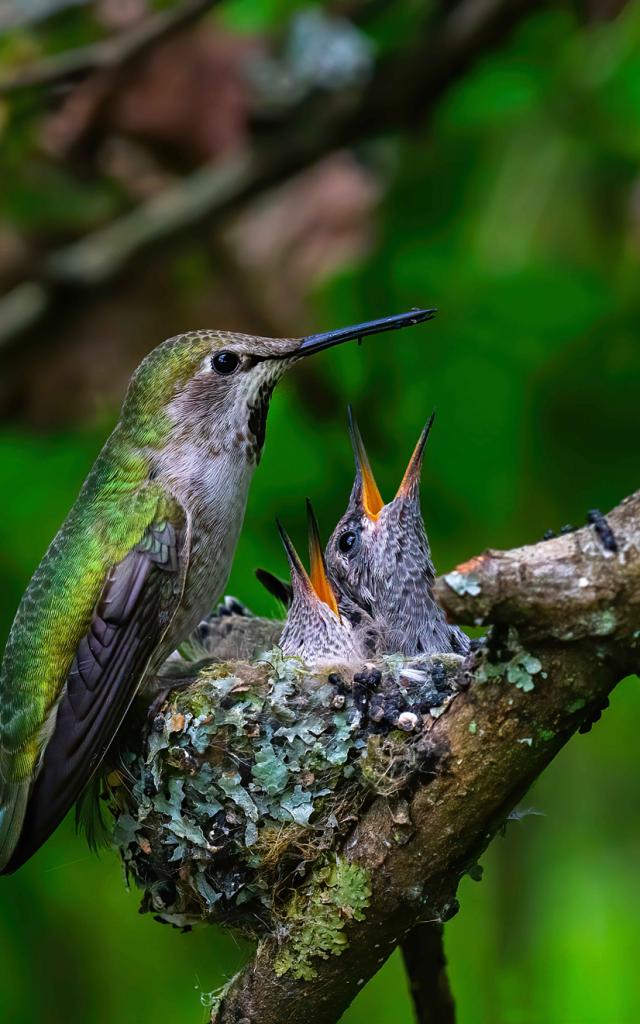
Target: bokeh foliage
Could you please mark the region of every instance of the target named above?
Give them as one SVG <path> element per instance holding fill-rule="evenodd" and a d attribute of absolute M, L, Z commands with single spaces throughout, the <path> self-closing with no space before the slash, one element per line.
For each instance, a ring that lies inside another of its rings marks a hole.
<path fill-rule="evenodd" d="M 260 611 L 273 611 L 252 576 L 255 565 L 285 571 L 273 523 L 276 513 L 301 541 L 304 495 L 313 497 L 325 533 L 331 529 L 346 502 L 353 472 L 343 413 L 348 400 L 356 409 L 384 495 L 394 491 L 420 427 L 435 404 L 439 410 L 424 473 L 424 507 L 437 565 L 443 570 L 487 546 L 505 546 L 537 540 L 547 528 L 582 522 L 588 508 L 607 509 L 637 487 L 640 368 L 638 347 L 640 223 L 640 3 L 631 2 L 614 22 L 583 25 L 569 6 L 534 14 L 449 91 L 428 125 L 381 144 L 390 185 L 375 216 L 377 241 L 371 254 L 320 283 L 313 296 L 314 324 L 334 326 L 430 302 L 441 307 L 437 321 L 413 332 L 373 340 L 320 356 L 314 375 L 283 384 L 272 404 L 266 451 L 254 484 L 229 589 Z M 446 927 L 452 977 L 463 1023 L 621 1024 L 639 1019 L 637 970 L 640 834 L 635 816 L 640 794 L 637 730 L 640 702 L 636 680 L 627 681 L 591 735 L 571 742 L 526 800 L 542 814 L 513 822 L 484 859 L 484 880 L 461 885 L 461 914 Z M 200 995 L 221 985 L 247 953 L 232 937 L 210 929 L 184 936 L 136 914 L 136 894 L 125 894 L 115 856 L 91 857 L 68 822 L 30 864 L 0 887 L 0 1018 L 13 1024 L 198 1020 Z M 5 636 L 21 592 L 75 494 L 117 413 L 113 408 L 99 420 L 42 434 L 7 420 L 0 429 L 0 478 L 4 500 L 0 524 L 0 633 Z M 2 219 L 38 236 L 69 233 L 107 218 L 124 202 L 116 187 L 98 180 L 79 182 L 32 156 L 23 119 L 4 129 L 7 177 L 0 208 Z M 347 1012 L 347 1023 L 409 1021 L 411 1012 L 397 954 Z M 249 5 L 234 0 L 227 17 L 253 30 L 284 21 L 296 4 L 259 0 Z M 406 0 L 374 18 L 375 40 L 397 45 L 412 28 L 415 4 Z M 68 48 L 92 38 L 85 13 L 72 9 L 58 16 L 56 48 Z M 37 44 L 25 30 L 3 42 L 3 54 Z M 380 152 L 364 151 L 362 160 L 381 159 Z"/>

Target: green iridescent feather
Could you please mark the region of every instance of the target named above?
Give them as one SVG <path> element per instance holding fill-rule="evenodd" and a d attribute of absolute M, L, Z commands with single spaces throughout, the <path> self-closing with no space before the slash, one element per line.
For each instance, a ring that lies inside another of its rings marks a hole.
<path fill-rule="evenodd" d="M 157 485 L 147 482 L 147 467 L 142 459 L 116 457 L 112 438 L 96 463 L 79 497 L 36 572 L 22 600 L 6 648 L 0 674 L 0 765 L 5 781 L 28 778 L 33 771 L 39 751 L 41 729 L 59 696 L 80 641 L 87 631 L 109 568 L 123 559 L 154 520 L 171 518 L 171 503 Z"/>

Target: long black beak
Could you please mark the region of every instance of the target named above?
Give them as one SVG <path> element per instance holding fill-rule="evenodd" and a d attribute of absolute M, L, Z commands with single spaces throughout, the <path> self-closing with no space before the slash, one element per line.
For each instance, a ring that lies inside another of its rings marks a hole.
<path fill-rule="evenodd" d="M 306 337 L 302 341 L 296 353 L 305 356 L 336 345 L 346 341 L 422 323 L 432 319 L 438 311 L 434 308 L 428 309 L 414 309 L 398 315 L 361 323 L 356 325 Z"/>
<path fill-rule="evenodd" d="M 417 444 L 413 452 L 402 481 L 395 497 L 408 497 L 414 492 L 417 501 L 419 497 L 418 492 L 424 452 L 435 417 L 435 409 L 422 431 Z"/>

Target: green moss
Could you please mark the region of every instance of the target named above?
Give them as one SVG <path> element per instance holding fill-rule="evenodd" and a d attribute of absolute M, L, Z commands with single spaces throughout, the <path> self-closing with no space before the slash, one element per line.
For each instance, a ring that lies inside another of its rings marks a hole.
<path fill-rule="evenodd" d="M 568 713 L 572 714 L 584 708 L 586 701 L 582 698 L 575 698 L 567 707 Z"/>
<path fill-rule="evenodd" d="M 544 742 L 549 742 L 555 738 L 555 732 L 550 729 L 544 728 L 539 730 L 538 734 L 541 741 Z"/>
<path fill-rule="evenodd" d="M 371 896 L 370 876 L 368 871 L 337 856 L 333 862 L 316 871 L 310 884 L 296 892 L 289 905 L 286 916 L 288 931 L 286 948 L 275 961 L 275 970 L 278 977 L 289 973 L 297 979 L 312 980 L 318 975 L 313 963 L 314 959 L 340 955 L 349 943 L 344 929 L 350 920 L 362 921 Z"/>

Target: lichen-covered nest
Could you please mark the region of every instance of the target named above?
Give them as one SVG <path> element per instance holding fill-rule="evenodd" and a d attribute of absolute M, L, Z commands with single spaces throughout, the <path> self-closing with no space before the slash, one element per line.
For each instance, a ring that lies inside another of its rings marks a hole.
<path fill-rule="evenodd" d="M 335 852 L 363 806 L 378 794 L 393 795 L 444 752 L 431 749 L 428 724 L 441 713 L 459 681 L 461 658 L 455 655 L 437 655 L 417 660 L 394 656 L 359 671 L 306 669 L 297 658 L 284 658 L 277 648 L 255 663 L 212 664 L 200 668 L 188 685 L 173 691 L 147 725 L 144 750 L 125 754 L 121 785 L 114 787 L 110 803 L 115 816 L 113 843 L 119 848 L 129 878 L 143 890 L 142 909 L 182 928 L 201 921 L 226 922 L 253 936 L 275 929 L 313 862 L 324 859 L 330 877 L 336 862 Z"/>

